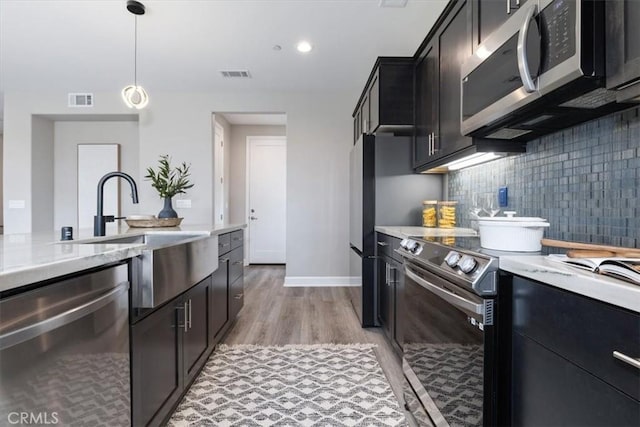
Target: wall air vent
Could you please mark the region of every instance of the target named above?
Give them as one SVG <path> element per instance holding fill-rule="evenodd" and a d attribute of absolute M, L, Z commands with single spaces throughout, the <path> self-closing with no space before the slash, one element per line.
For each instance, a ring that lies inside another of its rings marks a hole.
<path fill-rule="evenodd" d="M 68 93 L 68 107 L 94 107 L 94 100 L 93 93 Z"/>
<path fill-rule="evenodd" d="M 248 70 L 223 70 L 221 71 L 220 71 L 223 77 L 228 78 L 251 78 L 251 76 Z"/>

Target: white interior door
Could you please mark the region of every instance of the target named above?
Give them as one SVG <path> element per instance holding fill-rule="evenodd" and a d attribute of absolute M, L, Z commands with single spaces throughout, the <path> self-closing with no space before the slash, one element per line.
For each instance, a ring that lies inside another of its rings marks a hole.
<path fill-rule="evenodd" d="M 215 123 L 214 150 L 214 202 L 214 224 L 220 224 L 224 223 L 224 204 L 224 151 L 224 128 L 217 123 Z"/>
<path fill-rule="evenodd" d="M 248 229 L 249 263 L 260 264 L 281 264 L 286 262 L 286 137 L 247 137 L 247 169 L 248 195 L 247 199 Z"/>

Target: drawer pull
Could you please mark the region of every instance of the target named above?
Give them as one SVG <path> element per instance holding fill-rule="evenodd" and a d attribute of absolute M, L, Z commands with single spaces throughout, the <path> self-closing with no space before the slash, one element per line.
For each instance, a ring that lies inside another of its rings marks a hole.
<path fill-rule="evenodd" d="M 243 298 L 243 293 L 242 293 L 235 295 L 234 298 L 238 300 Z"/>
<path fill-rule="evenodd" d="M 243 240 L 241 238 L 237 237 L 232 239 L 234 240 L 232 241 L 238 241 Z"/>
<path fill-rule="evenodd" d="M 377 243 L 378 245 L 383 247 L 388 246 L 388 243 L 382 241 L 378 241 Z"/>
<path fill-rule="evenodd" d="M 227 263 L 231 260 L 228 258 L 220 258 L 219 262 L 222 263 Z"/>
<path fill-rule="evenodd" d="M 638 369 L 640 369 L 640 359 L 635 359 L 620 352 L 616 351 L 613 352 L 613 357 L 628 364 Z"/>
<path fill-rule="evenodd" d="M 242 261 L 235 261 L 231 264 L 234 265 L 241 265 L 242 263 Z"/>

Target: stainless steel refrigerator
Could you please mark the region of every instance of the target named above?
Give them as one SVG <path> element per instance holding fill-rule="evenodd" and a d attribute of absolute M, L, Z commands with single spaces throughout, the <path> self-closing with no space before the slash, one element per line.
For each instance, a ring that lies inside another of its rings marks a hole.
<path fill-rule="evenodd" d="M 373 228 L 377 225 L 398 226 L 421 225 L 421 202 L 426 199 L 440 199 L 442 195 L 442 177 L 438 175 L 415 174 L 412 167 L 413 158 L 411 137 L 386 135 L 382 136 L 367 135 L 363 134 L 351 148 L 350 158 L 350 275 L 355 282 L 351 288 L 351 301 L 362 325 L 366 327 L 377 325 L 377 295 L 375 271 L 375 232 Z"/>

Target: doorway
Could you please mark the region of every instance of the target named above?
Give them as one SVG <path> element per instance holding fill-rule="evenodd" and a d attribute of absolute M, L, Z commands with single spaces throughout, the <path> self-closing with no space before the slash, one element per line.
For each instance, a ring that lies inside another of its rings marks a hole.
<path fill-rule="evenodd" d="M 214 153 L 214 205 L 215 209 L 214 216 L 214 223 L 217 225 L 223 224 L 225 220 L 224 215 L 225 204 L 224 183 L 224 141 L 225 137 L 224 132 L 224 128 L 217 122 L 215 122 Z"/>
<path fill-rule="evenodd" d="M 246 145 L 247 196 L 248 240 L 248 264 L 284 264 L 286 260 L 286 137 L 280 136 L 247 136 Z"/>

